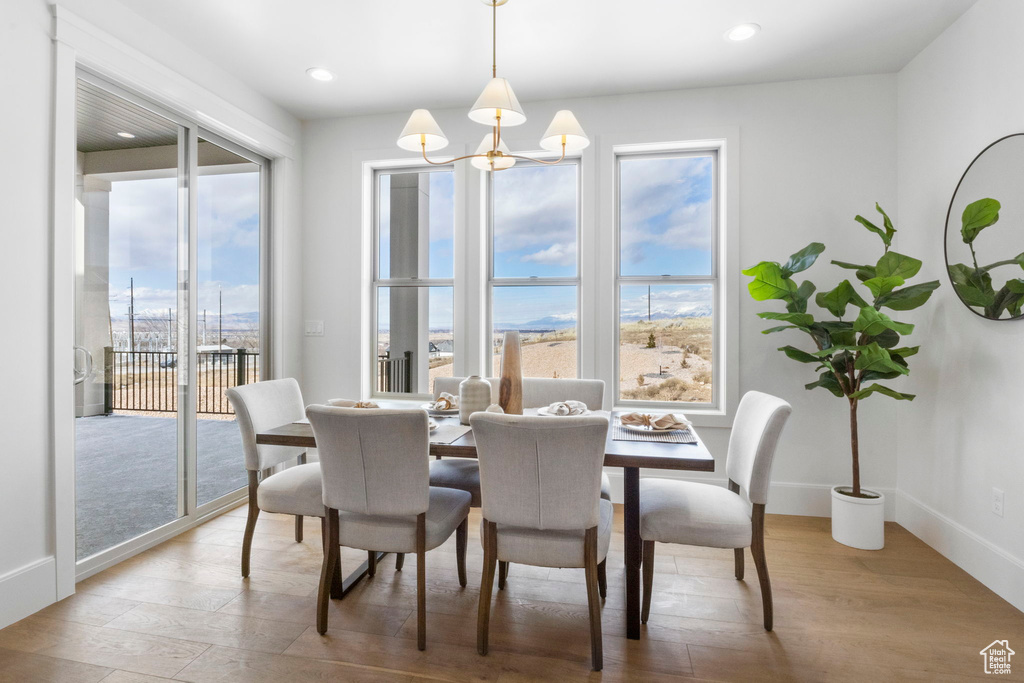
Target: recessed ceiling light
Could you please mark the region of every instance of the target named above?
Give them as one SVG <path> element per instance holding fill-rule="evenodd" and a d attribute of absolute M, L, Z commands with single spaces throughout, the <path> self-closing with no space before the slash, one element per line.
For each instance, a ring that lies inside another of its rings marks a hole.
<path fill-rule="evenodd" d="M 743 41 L 753 37 L 760 32 L 761 28 L 758 24 L 752 23 L 747 23 L 735 26 L 728 30 L 725 35 L 729 40 L 736 41 Z"/>
<path fill-rule="evenodd" d="M 137 137 L 133 134 L 128 132 L 122 131 L 117 133 L 118 136 L 123 138 L 130 139 Z"/>
<path fill-rule="evenodd" d="M 334 79 L 334 74 L 326 68 L 318 67 L 315 67 L 307 69 L 306 74 L 315 80 L 326 82 Z"/>

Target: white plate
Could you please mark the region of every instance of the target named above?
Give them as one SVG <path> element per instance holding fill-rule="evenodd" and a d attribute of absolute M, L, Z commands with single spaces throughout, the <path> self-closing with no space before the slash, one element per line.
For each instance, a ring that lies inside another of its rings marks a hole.
<path fill-rule="evenodd" d="M 457 415 L 460 409 L 456 408 L 445 410 L 438 410 L 434 409 L 432 403 L 426 403 L 419 406 L 430 414 L 435 415 Z"/>
<path fill-rule="evenodd" d="M 643 433 L 670 433 L 676 431 L 684 431 L 687 427 L 672 429 L 658 429 L 651 427 L 639 425 L 622 424 L 620 421 L 620 425 L 625 429 L 636 432 Z"/>
<path fill-rule="evenodd" d="M 555 417 L 567 417 L 571 416 L 576 417 L 588 415 L 592 412 L 588 409 L 581 413 L 573 415 L 560 415 L 550 412 L 548 407 L 542 407 L 537 410 L 538 415 L 544 416 Z"/>

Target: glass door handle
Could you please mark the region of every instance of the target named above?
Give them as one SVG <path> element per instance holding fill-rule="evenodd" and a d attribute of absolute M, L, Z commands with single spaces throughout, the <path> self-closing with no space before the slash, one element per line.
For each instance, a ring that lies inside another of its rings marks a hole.
<path fill-rule="evenodd" d="M 81 384 L 92 376 L 94 367 L 92 355 L 86 348 L 77 345 L 74 347 L 75 353 L 74 382 L 75 385 Z M 81 371 L 78 367 L 78 360 L 79 352 L 83 353 L 85 358 L 85 369 Z"/>

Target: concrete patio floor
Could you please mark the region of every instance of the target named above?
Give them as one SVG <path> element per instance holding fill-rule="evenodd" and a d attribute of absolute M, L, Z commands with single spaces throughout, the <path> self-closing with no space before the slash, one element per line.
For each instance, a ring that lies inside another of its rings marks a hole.
<path fill-rule="evenodd" d="M 117 415 L 76 418 L 76 476 L 77 558 L 82 559 L 177 519 L 177 426 L 174 417 L 150 417 Z M 198 503 L 203 504 L 247 485 L 247 479 L 239 430 L 235 420 L 199 419 L 197 427 L 198 457 Z"/>

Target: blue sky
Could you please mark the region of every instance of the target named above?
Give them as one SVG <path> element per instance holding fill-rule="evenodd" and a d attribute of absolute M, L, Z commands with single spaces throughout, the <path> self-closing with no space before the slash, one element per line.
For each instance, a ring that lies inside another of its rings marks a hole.
<path fill-rule="evenodd" d="M 135 280 L 136 312 L 166 316 L 167 309 L 176 310 L 177 272 L 177 194 L 175 177 L 113 182 L 110 197 L 110 256 L 109 285 L 111 314 L 118 317 L 127 315 L 130 278 Z M 259 173 L 200 175 L 198 186 L 198 315 L 205 309 L 215 316 L 218 309 L 218 293 L 223 292 L 224 314 L 254 313 L 259 311 Z"/>

